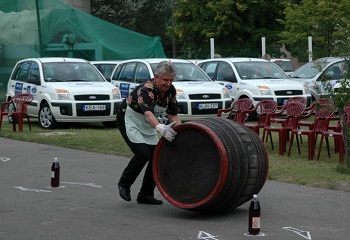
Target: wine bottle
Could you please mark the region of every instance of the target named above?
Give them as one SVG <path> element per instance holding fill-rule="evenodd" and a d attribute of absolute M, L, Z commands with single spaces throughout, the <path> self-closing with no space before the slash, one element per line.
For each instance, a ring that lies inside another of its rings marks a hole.
<path fill-rule="evenodd" d="M 260 214 L 261 210 L 259 200 L 257 199 L 257 195 L 253 195 L 253 199 L 251 201 L 249 208 L 249 229 L 248 227 L 249 234 L 254 235 L 258 235 L 260 231 Z"/>
<path fill-rule="evenodd" d="M 60 166 L 57 158 L 54 158 L 54 162 L 52 163 L 51 170 L 51 188 L 52 186 L 54 188 L 59 187 L 60 181 Z"/>

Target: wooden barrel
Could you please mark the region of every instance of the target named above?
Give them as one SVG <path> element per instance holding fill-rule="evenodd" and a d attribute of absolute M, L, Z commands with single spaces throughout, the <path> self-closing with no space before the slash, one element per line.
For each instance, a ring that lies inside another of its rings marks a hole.
<path fill-rule="evenodd" d="M 182 124 L 174 129 L 177 133 L 176 138 L 173 142 L 168 142 L 164 138 L 160 139 L 155 151 L 153 161 L 153 171 L 156 184 L 163 197 L 173 205 L 180 208 L 203 213 L 219 213 L 228 211 L 236 208 L 248 201 L 261 190 L 266 180 L 268 172 L 268 157 L 267 152 L 261 140 L 257 134 L 247 127 L 237 124 L 231 120 L 220 118 L 206 118 Z"/>

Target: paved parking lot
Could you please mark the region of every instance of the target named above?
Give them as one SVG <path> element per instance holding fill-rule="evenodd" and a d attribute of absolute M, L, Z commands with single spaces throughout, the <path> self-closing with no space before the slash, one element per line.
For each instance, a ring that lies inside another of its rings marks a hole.
<path fill-rule="evenodd" d="M 248 202 L 230 213 L 213 216 L 208 216 L 174 207 L 166 201 L 160 206 L 141 205 L 135 201 L 141 182 L 140 177 L 132 188 L 132 202 L 125 202 L 119 197 L 116 186 L 119 177 L 129 159 L 118 156 L 86 152 L 40 144 L 17 141 L 0 138 L 0 240 L 50 239 L 83 240 L 95 239 L 104 240 L 115 239 L 132 240 L 136 239 L 155 240 L 180 240 L 209 239 L 224 240 L 257 238 L 282 240 L 307 239 L 350 239 L 350 193 L 313 188 L 270 181 L 267 182 L 258 196 L 261 204 L 261 231 L 263 236 L 245 236 L 248 226 Z M 50 170 L 54 157 L 58 157 L 61 167 L 61 187 L 54 189 L 50 187 Z M 163 199 L 157 191 L 156 197 Z"/>

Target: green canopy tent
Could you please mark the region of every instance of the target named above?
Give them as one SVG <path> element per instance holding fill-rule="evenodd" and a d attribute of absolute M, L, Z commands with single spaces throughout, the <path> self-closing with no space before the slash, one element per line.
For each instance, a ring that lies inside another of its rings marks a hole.
<path fill-rule="evenodd" d="M 83 58 L 89 60 L 121 60 L 135 58 L 151 58 L 166 57 L 159 37 L 151 37 L 123 28 L 100 19 L 78 9 L 72 7 L 58 0 L 0 0 L 0 88 L 4 88 L 4 81 L 7 82 L 8 76 L 14 65 L 19 59 L 30 57 L 45 57 L 58 56 Z"/>

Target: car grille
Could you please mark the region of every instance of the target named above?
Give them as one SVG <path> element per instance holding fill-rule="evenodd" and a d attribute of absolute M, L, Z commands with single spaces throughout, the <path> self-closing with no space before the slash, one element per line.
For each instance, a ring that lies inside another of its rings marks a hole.
<path fill-rule="evenodd" d="M 87 95 L 75 95 L 74 98 L 75 100 L 80 101 L 94 101 L 105 100 L 109 100 L 110 98 L 110 96 L 108 95 L 89 94 Z"/>
<path fill-rule="evenodd" d="M 275 95 L 278 96 L 284 96 L 288 95 L 286 96 L 299 95 L 303 95 L 303 91 L 301 90 L 282 90 L 280 91 L 275 91 Z"/>
<path fill-rule="evenodd" d="M 111 104 L 109 103 L 102 103 L 100 104 L 106 105 L 106 109 L 103 111 L 83 111 L 82 109 L 83 104 L 81 103 L 77 103 L 76 106 L 77 116 L 82 117 L 87 116 L 85 117 L 92 116 L 109 116 L 111 111 Z"/>
<path fill-rule="evenodd" d="M 209 99 L 221 99 L 221 95 L 219 94 L 208 94 L 202 93 L 204 94 L 193 94 L 189 95 L 189 98 L 192 100 Z"/>

